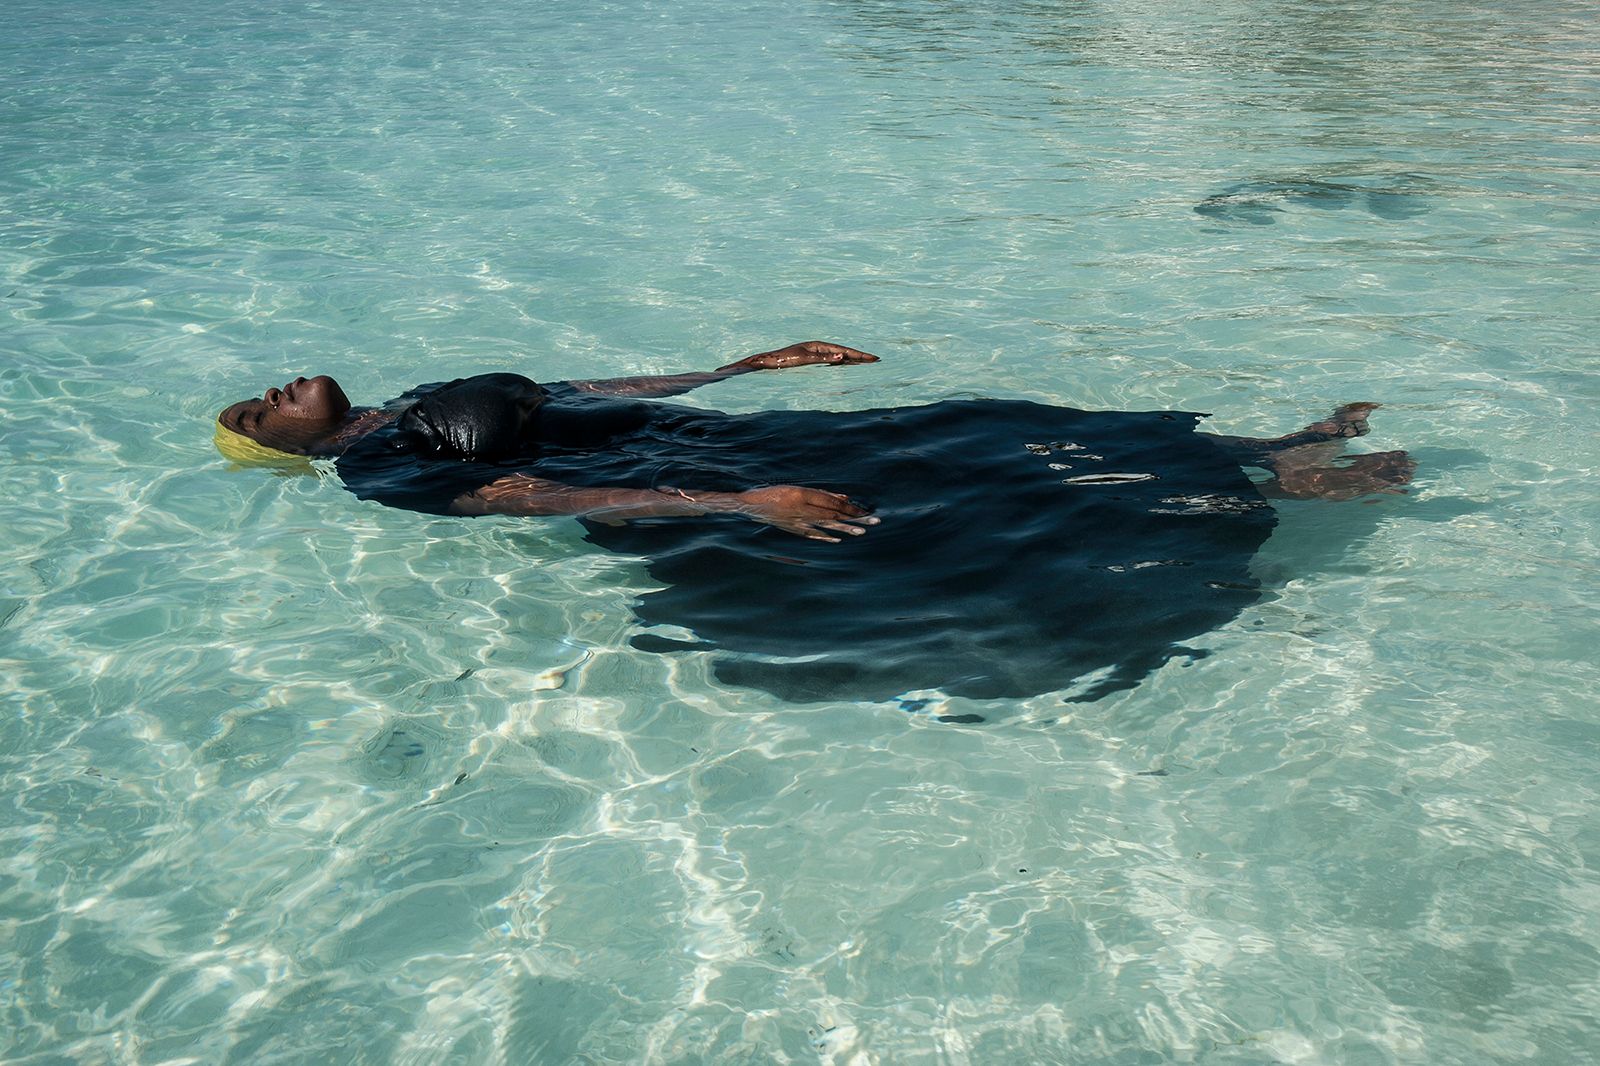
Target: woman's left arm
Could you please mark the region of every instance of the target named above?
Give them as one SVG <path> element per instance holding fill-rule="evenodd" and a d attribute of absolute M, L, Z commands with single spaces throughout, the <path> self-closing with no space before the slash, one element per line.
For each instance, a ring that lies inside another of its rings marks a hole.
<path fill-rule="evenodd" d="M 750 372 L 820 364 L 843 365 L 877 362 L 879 357 L 848 347 L 821 341 L 809 341 L 750 356 L 712 371 L 667 375 L 576 381 L 567 383 L 582 391 L 611 395 L 644 398 L 658 398 L 679 395 L 698 387 Z"/>

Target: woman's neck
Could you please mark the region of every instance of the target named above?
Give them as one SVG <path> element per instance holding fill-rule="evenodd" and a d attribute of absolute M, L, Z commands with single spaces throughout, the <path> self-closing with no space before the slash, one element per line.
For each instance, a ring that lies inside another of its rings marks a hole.
<path fill-rule="evenodd" d="M 310 448 L 310 455 L 324 457 L 335 457 L 341 454 L 357 441 L 394 420 L 398 413 L 380 408 L 352 408 L 346 415 L 343 420 Z"/>

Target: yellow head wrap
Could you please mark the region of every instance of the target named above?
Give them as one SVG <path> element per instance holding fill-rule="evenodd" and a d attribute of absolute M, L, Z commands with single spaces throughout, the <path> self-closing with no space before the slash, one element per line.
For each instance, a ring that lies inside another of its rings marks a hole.
<path fill-rule="evenodd" d="M 219 453 L 238 467 L 272 468 L 287 473 L 313 473 L 314 469 L 308 456 L 295 454 L 268 447 L 248 437 L 228 429 L 219 422 L 215 426 L 214 442 Z"/>

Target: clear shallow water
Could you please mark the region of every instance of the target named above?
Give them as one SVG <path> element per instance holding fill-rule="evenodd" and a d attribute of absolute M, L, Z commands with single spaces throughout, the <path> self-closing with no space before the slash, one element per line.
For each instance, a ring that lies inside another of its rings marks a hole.
<path fill-rule="evenodd" d="M 5 553 L 0 578 L 0 1056 L 10 1062 L 856 1061 L 1310 1063 L 1579 1062 L 1593 1053 L 1600 998 L 1594 627 L 1600 512 L 1594 503 L 1600 22 L 1589 5 L 1542 0 L 1505 13 L 1441 3 L 1006 5 L 997 13 L 936 4 L 418 5 L 11 5 L 0 73 L 0 407 Z M 649 586 L 638 562 L 593 551 L 573 523 L 434 520 L 359 504 L 334 483 L 227 470 L 210 448 L 210 419 L 222 404 L 302 371 L 332 372 L 361 400 L 458 373 L 506 369 L 551 378 L 689 369 L 814 335 L 882 354 L 880 366 L 741 379 L 695 399 L 729 409 L 858 407 L 987 394 L 1096 407 L 1209 409 L 1226 432 L 1285 432 L 1347 398 L 1385 401 L 1366 448 L 1409 447 L 1423 465 L 1413 498 L 1289 509 L 1258 564 L 1275 593 L 1207 642 L 1214 655 L 1096 704 L 795 705 L 711 684 L 706 660 L 628 651 L 628 601 Z M 935 724 L 938 709 L 986 714 L 982 728 Z"/>

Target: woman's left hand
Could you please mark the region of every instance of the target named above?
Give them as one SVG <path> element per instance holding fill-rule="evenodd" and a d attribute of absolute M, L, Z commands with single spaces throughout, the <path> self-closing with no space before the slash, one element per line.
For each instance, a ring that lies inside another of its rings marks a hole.
<path fill-rule="evenodd" d="M 739 370 L 762 370 L 779 369 L 818 364 L 834 364 L 839 365 L 878 362 L 878 357 L 846 346 L 820 341 L 806 341 L 779 349 L 750 356 L 718 369 L 722 371 Z"/>

